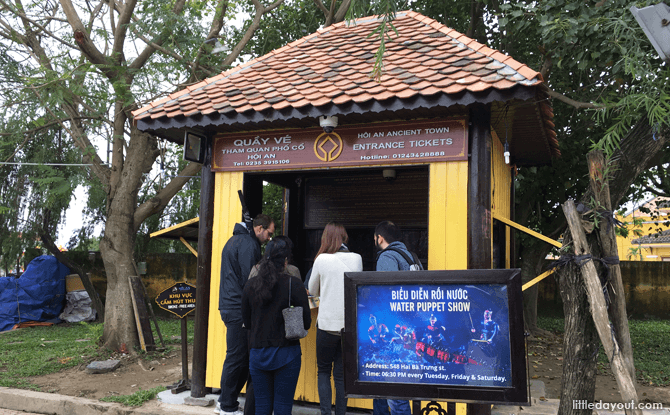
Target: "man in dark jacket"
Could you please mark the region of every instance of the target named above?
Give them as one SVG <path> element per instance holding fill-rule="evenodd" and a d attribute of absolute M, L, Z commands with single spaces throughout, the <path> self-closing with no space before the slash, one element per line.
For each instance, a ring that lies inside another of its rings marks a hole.
<path fill-rule="evenodd" d="M 233 235 L 227 242 L 222 251 L 219 305 L 221 317 L 226 327 L 226 345 L 227 349 L 221 376 L 221 393 L 219 399 L 220 415 L 240 415 L 238 397 L 243 386 L 249 379 L 244 415 L 253 415 L 255 411 L 253 403 L 249 371 L 248 334 L 242 323 L 241 302 L 242 291 L 252 268 L 261 258 L 261 245 L 269 240 L 274 232 L 275 226 L 271 218 L 261 213 L 253 220 L 252 229 L 248 229 L 246 223 L 239 223 L 235 225 Z"/>
<path fill-rule="evenodd" d="M 399 251 L 403 252 L 407 258 L 413 259 L 413 255 L 400 240 L 403 236 L 400 230 L 392 221 L 383 221 L 376 226 L 374 234 L 375 246 L 379 251 L 376 263 L 376 271 L 409 271 L 411 265 Z M 378 399 L 373 399 L 373 415 L 388 415 L 390 410 L 390 415 L 411 415 L 410 405 L 408 400 Z M 422 269 L 421 265 L 417 265 Z"/>

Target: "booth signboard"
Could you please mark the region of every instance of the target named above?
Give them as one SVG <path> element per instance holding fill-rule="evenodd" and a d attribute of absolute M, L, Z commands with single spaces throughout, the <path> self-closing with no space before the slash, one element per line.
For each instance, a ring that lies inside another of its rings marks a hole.
<path fill-rule="evenodd" d="M 195 310 L 196 302 L 196 287 L 189 284 L 180 282 L 175 284 L 171 287 L 159 293 L 155 300 L 159 307 L 176 315 L 181 318 L 183 318 L 189 313 Z"/>
<path fill-rule="evenodd" d="M 383 397 L 460 402 L 528 404 L 525 344 L 523 330 L 523 315 L 520 274 L 518 270 L 487 270 L 345 273 L 345 323 L 344 344 L 345 390 L 349 397 Z"/>
<path fill-rule="evenodd" d="M 320 128 L 293 130 L 220 135 L 215 137 L 212 164 L 212 171 L 231 171 L 272 170 L 310 168 L 363 166 L 367 165 L 421 163 L 444 161 L 467 160 L 467 128 L 465 119 L 442 119 L 440 120 L 422 120 L 337 127 L 334 131 L 327 133 Z"/>

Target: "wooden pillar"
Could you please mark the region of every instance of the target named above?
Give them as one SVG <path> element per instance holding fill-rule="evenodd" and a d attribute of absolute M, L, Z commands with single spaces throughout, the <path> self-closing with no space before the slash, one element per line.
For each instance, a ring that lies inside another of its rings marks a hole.
<path fill-rule="evenodd" d="M 207 357 L 208 329 L 212 254 L 212 237 L 214 210 L 214 174 L 211 169 L 212 144 L 209 137 L 205 144 L 205 161 L 201 170 L 201 186 L 198 239 L 197 275 L 196 280 L 196 303 L 194 337 L 191 394 L 193 398 L 204 397 L 206 393 L 205 380 Z"/>
<path fill-rule="evenodd" d="M 491 147 L 490 124 L 490 111 L 489 106 L 477 105 L 470 110 L 469 124 L 470 154 L 468 173 L 468 269 L 490 269 L 492 264 L 491 247 Z"/>
<path fill-rule="evenodd" d="M 468 269 L 491 269 L 492 264 L 491 239 L 492 222 L 491 207 L 491 152 L 490 117 L 490 105 L 477 105 L 470 108 L 469 127 L 470 155 L 468 173 Z M 467 415 L 491 415 L 491 404 L 467 404 Z"/>
<path fill-rule="evenodd" d="M 509 242 L 510 246 L 510 268 L 517 268 L 516 236 L 516 229 L 512 227 L 508 227 L 510 234 Z M 511 174 L 510 187 L 510 218 L 512 221 L 516 221 L 515 211 L 516 213 L 515 204 L 515 175 L 514 170 Z"/>

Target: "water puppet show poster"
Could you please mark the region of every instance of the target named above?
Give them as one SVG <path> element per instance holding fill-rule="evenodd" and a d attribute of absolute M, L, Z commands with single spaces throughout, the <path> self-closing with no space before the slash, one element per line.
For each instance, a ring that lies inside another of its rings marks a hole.
<path fill-rule="evenodd" d="M 489 387 L 513 388 L 511 361 L 508 284 L 441 284 L 437 283 L 380 285 L 362 283 L 356 286 L 356 331 L 358 380 L 362 382 Z"/>

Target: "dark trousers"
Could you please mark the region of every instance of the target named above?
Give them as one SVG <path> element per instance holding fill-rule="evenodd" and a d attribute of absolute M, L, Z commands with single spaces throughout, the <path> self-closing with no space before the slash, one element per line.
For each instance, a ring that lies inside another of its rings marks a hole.
<path fill-rule="evenodd" d="M 265 370 L 254 365 L 254 361 L 250 362 L 250 372 L 255 386 L 258 390 L 255 401 L 255 415 L 271 415 L 274 410 L 274 415 L 291 415 L 292 411 L 294 397 L 301 366 L 301 356 L 299 355 L 291 361 L 282 367 L 272 370 Z"/>
<path fill-rule="evenodd" d="M 344 374 L 342 358 L 342 351 L 341 336 L 334 335 L 317 328 L 316 350 L 318 374 L 318 390 L 320 405 L 321 415 L 331 415 L 332 401 L 332 392 L 330 379 L 332 370 L 335 388 L 335 415 L 345 415 L 346 412 L 347 400 L 344 389 Z"/>
<path fill-rule="evenodd" d="M 227 349 L 222 371 L 221 380 L 221 391 L 219 399 L 221 409 L 226 412 L 234 412 L 238 410 L 239 404 L 238 398 L 241 390 L 247 382 L 244 412 L 245 415 L 254 415 L 255 411 L 253 388 L 249 374 L 248 330 L 243 327 L 241 318 L 230 318 L 230 315 L 221 313 L 222 319 L 226 327 L 226 343 Z"/>
<path fill-rule="evenodd" d="M 406 400 L 378 399 L 373 399 L 373 415 L 411 415 L 410 403 Z"/>

